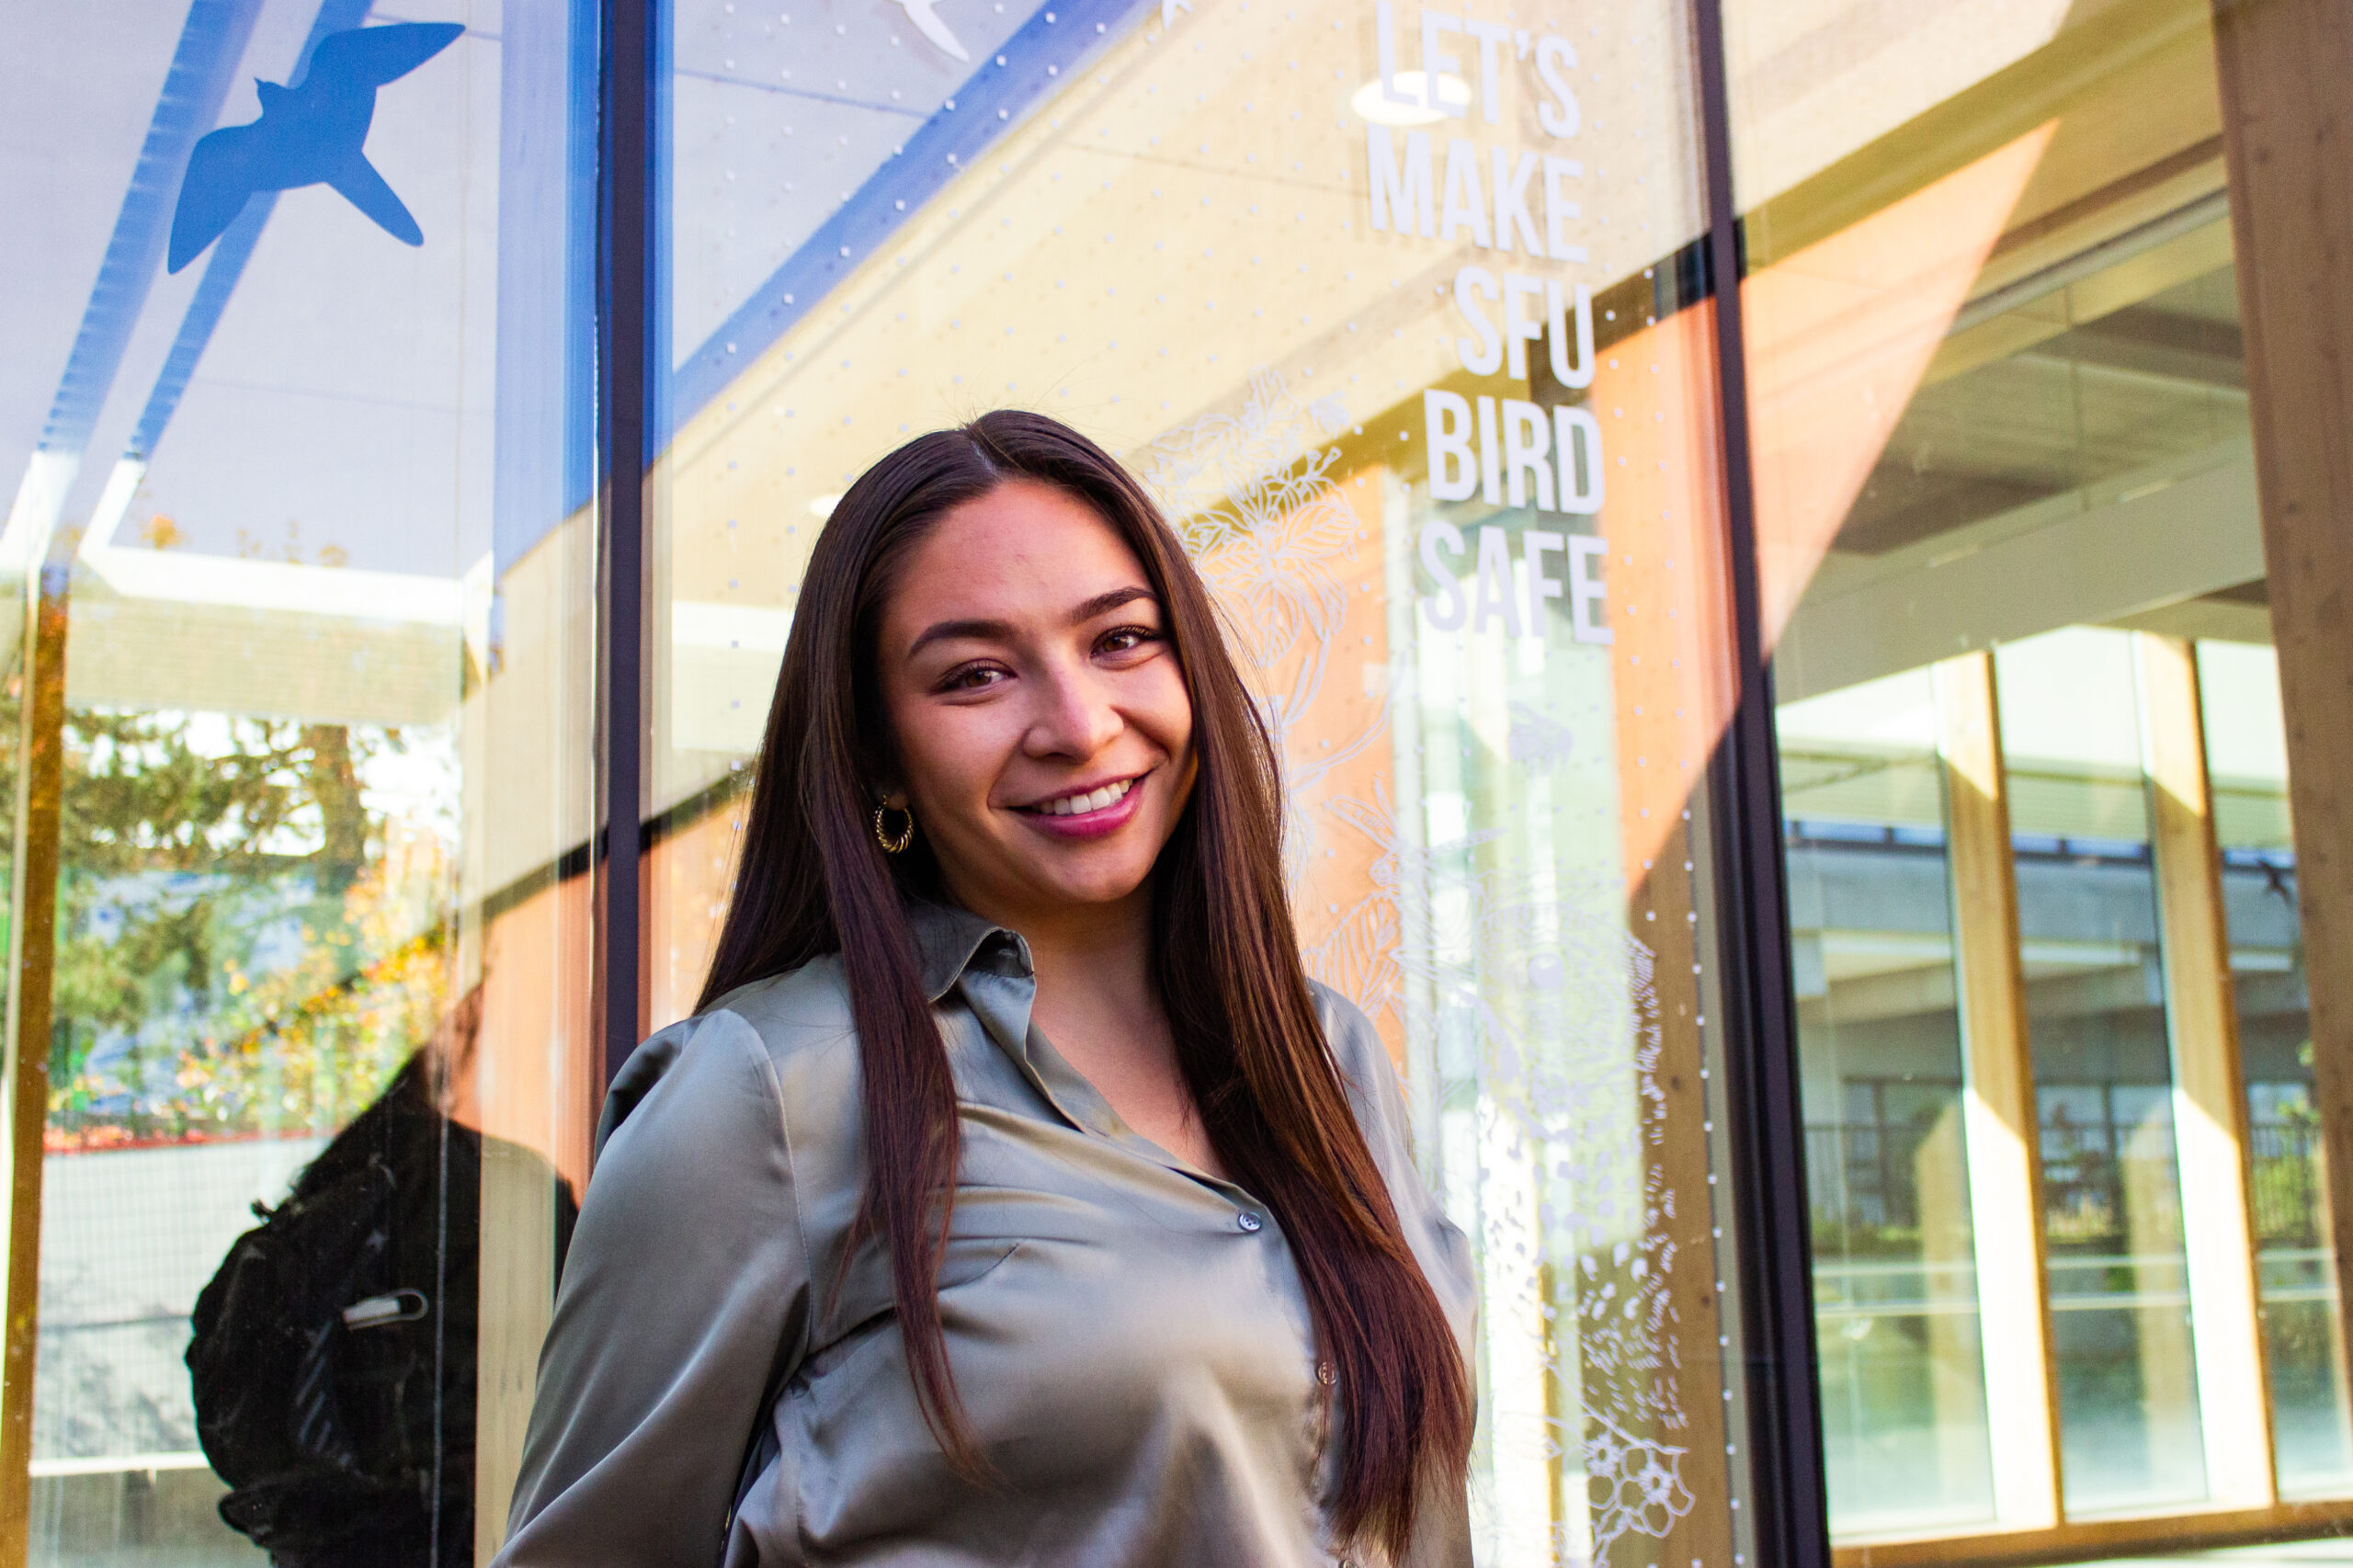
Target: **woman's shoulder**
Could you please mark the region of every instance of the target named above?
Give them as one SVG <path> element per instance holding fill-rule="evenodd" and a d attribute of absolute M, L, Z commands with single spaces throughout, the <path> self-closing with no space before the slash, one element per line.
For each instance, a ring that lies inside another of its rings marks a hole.
<path fill-rule="evenodd" d="M 1356 1004 L 1329 986 L 1311 981 L 1310 988 L 1331 1050 L 1369 1148 L 1395 1204 L 1406 1239 L 1467 1350 L 1473 1292 L 1470 1248 L 1462 1232 L 1449 1220 L 1415 1164 L 1404 1079 L 1376 1026 Z"/>
<path fill-rule="evenodd" d="M 1353 1000 L 1324 983 L 1310 980 L 1309 990 L 1330 1050 L 1358 1119 L 1369 1138 L 1389 1135 L 1403 1141 L 1408 1138 L 1398 1070 L 1375 1025 Z"/>
<path fill-rule="evenodd" d="M 855 1040 L 855 1024 L 847 982 L 839 954 L 826 953 L 791 970 L 743 984 L 713 1000 L 700 1016 L 710 1018 L 725 1014 L 750 1027 L 779 1065 L 800 1055 Z"/>
<path fill-rule="evenodd" d="M 854 1108 L 858 1080 L 854 1017 L 839 957 L 828 954 L 783 973 L 749 983 L 715 999 L 708 1007 L 654 1034 L 637 1048 L 613 1083 L 598 1129 L 599 1148 L 639 1107 L 658 1094 L 666 1098 L 733 1100 L 744 1094 L 747 1076 L 764 1098 L 774 1096 L 781 1131 L 795 1131 L 816 1119 L 795 1116 L 796 1107 L 824 1105 L 833 1119 Z"/>
<path fill-rule="evenodd" d="M 1393 1067 L 1375 1025 L 1355 1002 L 1333 987 L 1311 978 L 1307 986 L 1336 1062 L 1345 1075 L 1353 1077 L 1368 1067 L 1380 1066 L 1393 1074 Z"/>

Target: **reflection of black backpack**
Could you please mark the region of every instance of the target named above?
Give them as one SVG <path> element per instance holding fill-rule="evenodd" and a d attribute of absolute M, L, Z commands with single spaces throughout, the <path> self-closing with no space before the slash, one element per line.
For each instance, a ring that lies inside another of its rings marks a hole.
<path fill-rule="evenodd" d="M 480 1135 L 439 1117 L 421 1055 L 302 1174 L 284 1204 L 254 1208 L 262 1223 L 240 1238 L 198 1301 L 188 1354 L 199 1437 L 207 1457 L 232 1489 L 219 1506 L 223 1518 L 289 1568 L 366 1568 L 472 1562 Z"/>

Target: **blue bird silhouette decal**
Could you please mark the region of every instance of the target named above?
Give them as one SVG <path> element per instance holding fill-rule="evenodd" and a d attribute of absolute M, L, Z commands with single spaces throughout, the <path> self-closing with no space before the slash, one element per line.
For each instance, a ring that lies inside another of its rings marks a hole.
<path fill-rule="evenodd" d="M 411 246 L 423 244 L 419 224 L 363 152 L 379 88 L 412 72 L 462 35 L 463 26 L 447 23 L 403 23 L 333 33 L 320 41 L 299 87 L 257 81 L 262 118 L 249 124 L 218 130 L 199 139 L 192 151 L 170 232 L 167 270 L 177 273 L 228 229 L 253 194 L 327 184 L 388 233 Z"/>

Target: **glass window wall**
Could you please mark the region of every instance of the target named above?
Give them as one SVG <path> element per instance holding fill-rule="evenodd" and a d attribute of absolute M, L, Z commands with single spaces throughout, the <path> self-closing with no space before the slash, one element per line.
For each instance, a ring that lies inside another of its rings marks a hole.
<path fill-rule="evenodd" d="M 2234 1017 L 2245 1077 L 2252 1221 L 2280 1490 L 2285 1496 L 2337 1496 L 2353 1490 L 2353 1441 L 2348 1440 L 2347 1368 L 2304 970 L 2304 951 L 2295 892 L 2296 853 L 2286 798 L 2286 749 L 2276 655 L 2268 642 L 2216 637 L 2198 643 L 2198 664 L 2228 938 Z M 2264 631 L 2253 595 L 2237 604 L 2243 635 Z"/>
<path fill-rule="evenodd" d="M 2205 1494 L 2158 909 L 2131 632 L 2073 627 L 2002 646 L 1995 659 L 2019 916 L 2019 955 L 2036 1091 L 2052 1358 L 2057 1369 L 2066 1508 L 2079 1514 L 2199 1501 Z"/>
<path fill-rule="evenodd" d="M 359 1531 L 413 1561 L 486 1562 L 497 1545 L 606 1067 L 599 770 L 614 693 L 600 686 L 598 592 L 645 596 L 642 1030 L 691 1009 L 727 894 L 735 828 L 810 545 L 850 478 L 904 437 L 1006 403 L 1048 410 L 1100 439 L 1158 494 L 1221 599 L 1283 751 L 1292 893 L 1313 971 L 1366 1008 L 1404 1077 L 1424 1171 L 1473 1242 L 1481 1279 L 1477 1561 L 1744 1568 L 1760 1554 L 1749 1471 L 1756 1348 L 1744 1343 L 1741 1173 L 1735 1087 L 1767 1031 L 1720 988 L 1728 948 L 1762 913 L 1717 903 L 1735 825 L 1708 781 L 1744 688 L 1731 626 L 1736 511 L 1705 237 L 1699 0 L 1420 11 L 1394 0 L 928 0 L 871 8 L 668 0 L 642 81 L 585 0 L 103 0 L 0 12 L 0 187 L 24 222 L 0 246 L 0 756 L 9 1176 L 0 1383 L 0 1566 L 331 1560 Z M 2277 428 L 2336 406 L 2281 365 L 2342 362 L 2325 307 L 2280 342 L 2277 280 L 2329 276 L 2331 245 L 2291 241 L 2276 183 L 2302 163 L 2269 22 L 2311 0 L 1963 0 L 1930 8 L 1722 0 L 1754 518 L 1782 794 L 1793 1000 L 1830 1528 L 1843 1564 L 2047 1560 L 2353 1525 L 2353 1439 L 2328 1132 L 2351 1104 L 2325 1038 L 2345 954 L 2313 892 L 2344 861 L 2320 788 L 2342 669 L 2305 597 L 2337 494 L 2281 457 Z M 597 141 L 651 99 L 649 298 L 597 298 Z M 643 582 L 602 581 L 596 463 L 601 396 L 642 403 L 650 427 Z M 598 319 L 651 344 L 650 385 L 597 390 Z M 2311 22 L 2290 54 L 2344 59 L 2342 16 Z"/>
<path fill-rule="evenodd" d="M 1475 1245 L 1483 1281 L 1474 1494 L 1483 1562 L 1745 1561 L 1722 1218 L 1712 1190 L 1722 1166 L 1704 775 L 1729 702 L 1711 340 L 1689 248 L 1700 227 L 1689 16 L 1672 3 L 1595 12 L 1544 3 L 1456 15 L 1380 3 L 1172 5 L 1012 0 L 892 18 L 680 3 L 669 21 L 666 439 L 656 483 L 654 1010 L 657 1024 L 690 1008 L 724 893 L 734 804 L 761 731 L 810 543 L 852 476 L 907 437 L 1004 403 L 1046 410 L 1100 439 L 1154 489 L 1220 597 L 1279 742 L 1290 796 L 1292 893 L 1312 970 L 1374 1017 L 1406 1080 L 1426 1172 Z"/>
<path fill-rule="evenodd" d="M 2299 971 L 2293 849 L 2242 332 L 2213 19 L 2203 4 L 1949 7 L 1875 28 L 1829 6 L 1729 6 L 1733 151 L 1750 272 L 1745 283 L 1763 587 L 1779 698 L 1834 1540 L 1917 1539 L 1921 1561 L 2025 1550 L 2003 1532 L 2040 1531 L 2033 1551 L 2115 1551 L 2181 1538 L 2175 1526 L 2133 1534 L 2120 1519 L 2238 1512 L 2292 1528 L 2290 1499 L 2345 1494 L 2342 1349 L 2316 1142 Z M 1859 1300 L 1864 1248 L 1896 1249 L 1909 1321 Z M 1931 1158 L 1967 1199 L 1932 1203 Z M 1903 1028 L 1874 1013 L 1900 997 Z"/>
<path fill-rule="evenodd" d="M 13 498 L 0 542 L 9 636 L 5 731 L 13 801 L 8 1071 L 14 1176 L 0 1457 L 0 1560 L 44 1564 L 381 1561 L 465 1562 L 498 1536 L 561 1238 L 586 1166 L 585 903 L 565 852 L 586 840 L 590 798 L 586 408 L 594 17 L 561 4 L 426 5 L 381 15 L 362 0 L 112 0 L 67 11 L 11 11 L 0 56 L 0 188 L 18 215 L 0 298 L 0 431 Z"/>

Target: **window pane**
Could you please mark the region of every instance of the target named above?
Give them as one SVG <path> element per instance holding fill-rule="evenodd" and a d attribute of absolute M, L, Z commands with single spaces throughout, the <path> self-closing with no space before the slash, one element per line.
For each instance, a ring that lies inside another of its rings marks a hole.
<path fill-rule="evenodd" d="M 2130 633 L 2073 628 L 2004 646 L 1996 657 L 2017 861 L 2021 960 L 2040 1114 L 2045 1233 L 2068 1507 L 2087 1512 L 2195 1500 L 2206 1494 L 2173 1117 L 2172 1079 Z"/>
<path fill-rule="evenodd" d="M 21 987 L 8 1016 L 48 1074 L 45 1136 L 10 1151 L 40 1210 L 14 1261 L 38 1314 L 29 1391 L 32 1563 L 248 1562 L 350 1560 L 358 1541 L 394 1561 L 467 1562 L 499 1538 L 561 1236 L 585 1165 L 584 891 L 589 775 L 585 402 L 594 42 L 562 4 L 426 5 L 380 17 L 362 0 L 110 0 L 9 16 L 0 53 L 0 180 L 12 211 L 41 213 L 39 243 L 12 244 L 0 307 L 0 437 L 16 498 L 0 541 L 9 676 L 0 732 L 55 766 L 26 769 L 11 846 L 28 869 L 9 903 Z"/>
<path fill-rule="evenodd" d="M 1292 896 L 1312 971 L 1366 1008 L 1407 1076 L 1426 1171 L 1480 1255 L 1482 1408 L 1473 1480 L 1483 1562 L 1731 1561 L 1744 1545 L 1723 1357 L 1738 1349 L 1711 1195 L 1719 1148 L 1704 773 L 1725 713 L 1710 329 L 1692 286 L 1699 211 L 1688 18 L 1678 5 L 1522 6 L 1461 23 L 1510 27 L 1490 52 L 1450 15 L 1350 4 L 940 6 L 922 24 L 694 3 L 675 7 L 667 170 L 671 345 L 656 553 L 654 1022 L 692 1010 L 726 891 L 735 819 L 813 538 L 852 477 L 906 437 L 1006 403 L 1053 413 L 1105 444 L 1153 488 L 1230 610 L 1240 656 L 1278 732 L 1290 797 Z M 1382 37 L 1400 74 L 1422 69 L 1426 26 L 1469 105 L 1463 116 L 1383 98 Z M 1539 335 L 1487 363 L 1457 292 L 1494 324 L 1506 290 Z M 1534 458 L 1504 472 L 1501 429 L 1509 422 Z"/>
<path fill-rule="evenodd" d="M 1778 713 L 1812 1200 L 1823 1409 L 1833 1508 L 1842 1528 L 1892 1532 L 1985 1521 L 1994 1512 L 1966 1151 L 1966 1114 L 1935 693 L 1927 671 L 1914 671 L 1781 706 Z"/>
<path fill-rule="evenodd" d="M 2090 1516 L 2270 1506 L 2279 1494 L 2339 1490 L 2346 1453 L 2332 1267 L 2308 1143 L 2294 1142 L 2304 1022 L 2277 691 L 2200 702 L 2197 673 L 2269 653 L 2268 568 L 2257 497 L 2212 13 L 2202 4 L 2046 7 L 1973 1 L 1880 17 L 1836 5 L 1729 3 L 1726 21 L 1766 618 L 1780 707 L 1809 1123 L 1868 1123 L 1870 1158 L 1813 1134 L 1824 1268 L 1843 1267 L 1879 1176 L 1888 1089 L 1854 1065 L 1859 1026 L 1841 1020 L 1838 914 L 1822 867 L 1872 855 L 1874 907 L 1913 900 L 1911 961 L 1949 979 L 1976 1314 L 1984 1442 L 1928 1449 L 1925 1371 L 1909 1405 L 1851 1397 L 1830 1325 L 1844 1299 L 1821 1286 L 1834 1531 L 1841 1540 L 2070 1528 Z M 1926 676 L 1929 728 L 1912 736 L 1919 779 L 1942 778 L 1942 845 L 1908 844 L 1892 810 L 1840 830 L 1840 800 L 1896 773 L 1863 717 L 1894 681 Z M 1825 756 L 1822 714 L 1845 712 L 1856 779 Z M 1881 1485 L 1872 1466 L 1915 1454 L 1909 1486 Z"/>
<path fill-rule="evenodd" d="M 2247 1099 L 2252 1212 L 2280 1489 L 2284 1495 L 2332 1495 L 2353 1490 L 2353 1441 L 2348 1441 L 2347 1380 L 2336 1261 L 2329 1229 L 2295 877 L 2296 858 L 2286 799 L 2286 752 L 2276 657 L 2268 644 L 2216 640 L 2199 644 L 2199 668 L 2230 944 L 2232 982 Z"/>

